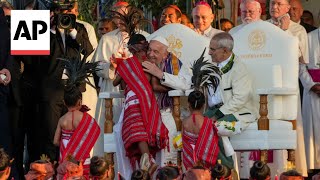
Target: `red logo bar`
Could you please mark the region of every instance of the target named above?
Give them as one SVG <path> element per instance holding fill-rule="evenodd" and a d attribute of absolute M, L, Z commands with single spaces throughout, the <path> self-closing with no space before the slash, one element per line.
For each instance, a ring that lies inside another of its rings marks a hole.
<path fill-rule="evenodd" d="M 50 50 L 11 50 L 11 55 L 50 55 Z"/>

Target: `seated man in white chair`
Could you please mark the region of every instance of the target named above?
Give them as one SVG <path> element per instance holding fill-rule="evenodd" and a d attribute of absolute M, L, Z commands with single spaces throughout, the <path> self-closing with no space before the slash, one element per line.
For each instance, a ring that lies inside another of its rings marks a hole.
<path fill-rule="evenodd" d="M 213 117 L 219 121 L 230 122 L 233 126 L 227 127 L 234 130 L 220 134 L 226 130 L 221 129 L 224 125 L 218 123 L 217 126 L 220 135 L 233 135 L 241 132 L 241 127 L 245 128 L 247 124 L 255 121 L 257 116 L 253 105 L 252 90 L 252 79 L 245 64 L 244 65 L 233 52 L 233 48 L 234 42 L 232 36 L 229 34 L 224 32 L 216 35 L 211 39 L 209 53 L 213 62 L 216 62 L 222 73 L 222 78 L 215 93 L 212 89 L 209 89 L 208 100 L 209 109 L 205 112 L 205 116 L 212 118 Z M 219 154 L 218 158 L 222 160 L 222 163 L 226 165 L 230 168 L 234 168 L 231 156 L 235 151 L 225 149 Z M 223 141 L 228 141 L 228 138 L 223 138 Z M 224 148 L 223 147 L 220 143 L 220 148 Z M 234 125 L 240 123 L 242 125 Z"/>
<path fill-rule="evenodd" d="M 151 81 L 152 87 L 155 93 L 163 122 L 167 128 L 169 132 L 169 150 L 165 149 L 161 151 L 161 155 L 157 153 L 157 163 L 163 166 L 170 161 L 173 163 L 177 163 L 177 151 L 173 145 L 173 139 L 177 132 L 177 130 L 174 119 L 172 115 L 173 103 L 173 98 L 168 95 L 168 91 L 172 90 L 171 88 L 164 86 L 160 85 L 159 79 L 153 76 Z M 149 47 L 147 53 L 148 60 L 155 63 L 159 67 L 163 70 L 161 71 L 174 75 L 178 75 L 179 72 L 182 65 L 182 62 L 172 53 L 168 52 L 169 44 L 167 40 L 161 36 L 156 36 L 150 40 Z"/>

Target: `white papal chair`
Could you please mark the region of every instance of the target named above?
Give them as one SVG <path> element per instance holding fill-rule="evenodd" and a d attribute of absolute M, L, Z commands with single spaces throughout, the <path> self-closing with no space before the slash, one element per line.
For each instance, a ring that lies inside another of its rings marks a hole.
<path fill-rule="evenodd" d="M 262 21 L 248 24 L 232 36 L 235 42 L 234 51 L 247 66 L 253 78 L 253 82 L 256 95 L 254 97 L 256 104 L 260 104 L 258 123 L 253 123 L 244 131 L 241 134 L 231 137 L 231 142 L 235 150 L 261 150 L 262 161 L 267 161 L 267 150 L 289 150 L 288 160 L 294 163 L 294 150 L 297 142 L 296 137 L 296 122 L 298 107 L 298 54 L 299 50 L 298 45 L 298 39 L 292 36 L 270 23 Z M 285 169 L 286 164 L 279 162 L 279 159 L 274 158 L 275 165 L 274 169 Z"/>

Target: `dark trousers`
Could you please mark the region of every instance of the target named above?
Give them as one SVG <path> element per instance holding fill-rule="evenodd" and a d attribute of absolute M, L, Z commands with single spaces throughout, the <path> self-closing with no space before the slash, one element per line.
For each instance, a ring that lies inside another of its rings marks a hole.
<path fill-rule="evenodd" d="M 12 146 L 11 131 L 8 114 L 8 107 L 7 100 L 7 96 L 0 95 L 0 147 L 3 148 L 4 148 L 5 152 L 11 156 L 12 154 Z"/>
<path fill-rule="evenodd" d="M 23 180 L 24 178 L 23 157 L 25 141 L 24 142 L 25 136 L 25 127 L 23 119 L 22 110 L 22 106 L 19 106 L 12 104 L 10 105 L 9 106 L 9 116 L 11 124 L 13 149 L 13 153 L 12 155 L 14 159 L 13 165 L 14 169 L 12 169 L 12 172 L 14 179 L 20 180 L 19 179 Z"/>

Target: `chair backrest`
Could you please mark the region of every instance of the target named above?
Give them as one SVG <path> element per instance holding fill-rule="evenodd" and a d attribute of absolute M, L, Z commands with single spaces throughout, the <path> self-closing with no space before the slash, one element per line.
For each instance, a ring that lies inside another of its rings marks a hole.
<path fill-rule="evenodd" d="M 211 57 L 208 55 L 210 39 L 200 35 L 188 27 L 184 25 L 176 23 L 172 23 L 164 26 L 153 33 L 147 37 L 148 41 L 156 36 L 161 36 L 167 39 L 168 43 L 169 43 L 169 47 L 168 51 L 174 54 L 181 60 L 184 65 L 191 67 L 194 61 L 198 59 L 206 47 L 205 58 L 206 59 L 211 61 Z"/>
<path fill-rule="evenodd" d="M 268 117 L 271 119 L 293 120 L 297 118 L 298 97 L 298 73 L 299 69 L 298 64 L 299 63 L 298 56 L 299 49 L 298 46 L 298 39 L 268 22 L 262 21 L 258 21 L 247 25 L 231 36 L 234 38 L 234 53 L 240 57 L 240 58 L 247 66 L 254 79 L 254 83 L 255 93 L 259 89 L 265 89 L 270 90 L 270 92 L 291 90 L 296 91 L 295 95 L 280 96 L 278 95 L 268 96 L 268 108 L 269 112 Z M 258 107 L 259 102 L 258 95 L 254 95 Z"/>

